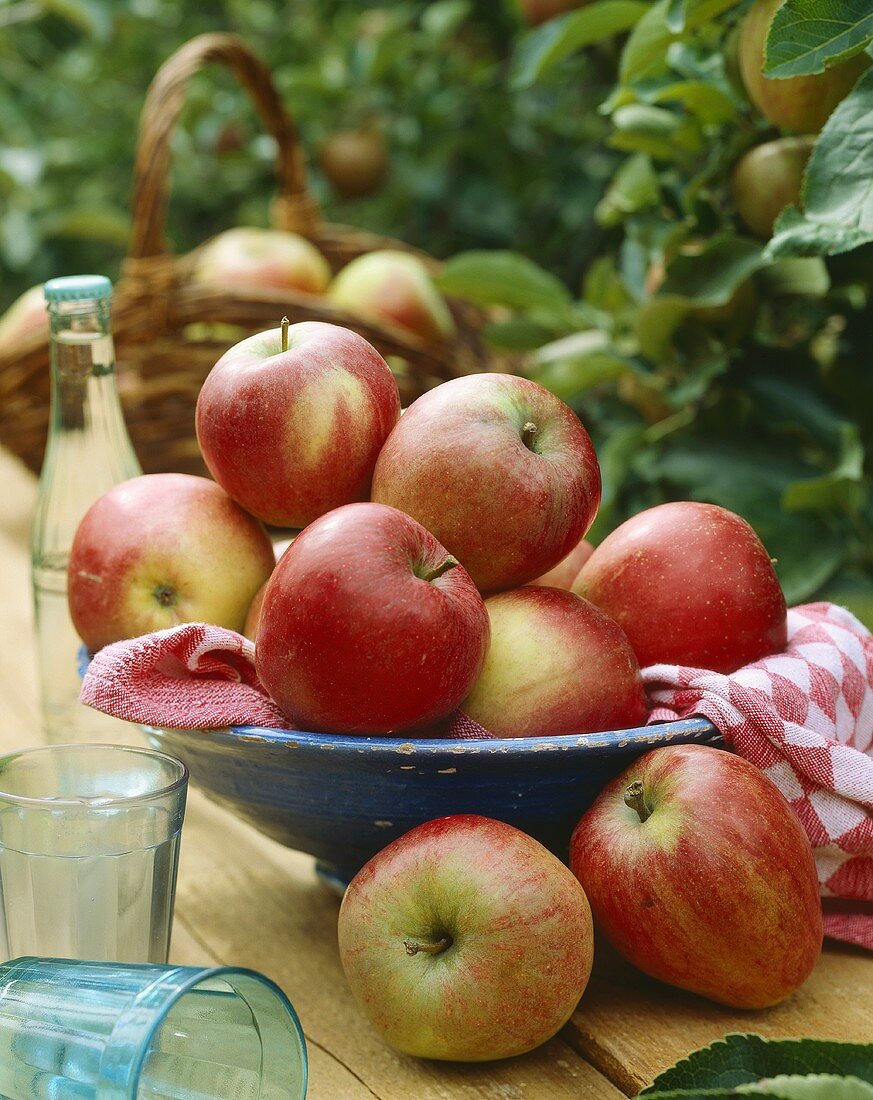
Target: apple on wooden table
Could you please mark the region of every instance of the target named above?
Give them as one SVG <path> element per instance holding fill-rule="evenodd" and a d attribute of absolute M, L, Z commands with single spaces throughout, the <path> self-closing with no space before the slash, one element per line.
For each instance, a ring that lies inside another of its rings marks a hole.
<path fill-rule="evenodd" d="M 548 1040 L 568 1021 L 587 985 L 594 953 L 590 908 L 584 892 L 567 868 L 538 842 L 506 823 L 469 814 L 436 819 L 409 831 L 371 859 L 348 886 L 339 915 L 339 945 L 342 964 L 353 993 L 382 1038 L 403 1052 L 426 1058 L 481 1062 L 521 1054 Z"/>
<path fill-rule="evenodd" d="M 196 411 L 196 431 L 203 457 L 212 475 L 231 497 L 259 519 L 280 527 L 301 528 L 336 506 L 367 499 L 377 456 L 400 414 L 399 390 L 387 363 L 370 344 L 351 330 L 322 322 L 306 322 L 259 333 L 231 347 L 211 370 L 199 393 Z"/>
<path fill-rule="evenodd" d="M 677 664 L 725 673 L 784 649 L 787 639 L 787 615 L 785 599 L 768 553 L 751 526 L 741 517 L 717 505 L 685 501 L 659 505 L 631 517 L 599 544 L 583 567 L 572 590 L 595 604 L 617 621 L 627 635 L 642 667 L 660 663 Z"/>
<path fill-rule="evenodd" d="M 404 413 L 379 455 L 373 480 L 372 499 L 398 508 L 415 517 L 461 561 L 483 593 L 524 585 L 558 564 L 577 544 L 592 524 L 600 501 L 601 485 L 599 467 L 591 440 L 575 413 L 566 404 L 539 384 L 517 376 L 488 373 L 448 381 L 420 397 Z"/>
<path fill-rule="evenodd" d="M 496 737 L 556 736 L 644 726 L 648 715 L 639 664 L 629 642 L 618 624 L 589 602 L 566 590 L 529 585 L 490 597 L 485 601 L 491 624 L 491 641 L 483 669 L 461 709 Z"/>
<path fill-rule="evenodd" d="M 237 227 L 220 234 L 206 243 L 198 252 L 193 277 L 205 285 L 236 291 L 254 287 L 295 290 L 315 295 L 323 294 L 331 281 L 331 269 L 326 259 L 314 244 L 297 234 L 282 231 L 252 227 Z"/>
<path fill-rule="evenodd" d="M 269 576 L 276 559 L 265 529 L 210 480 L 189 475 L 166 473 L 140 476 L 114 487 L 91 506 L 76 530 L 68 567 L 68 599 L 74 627 L 92 652 L 107 644 L 192 621 L 203 621 L 240 632 L 254 594 Z"/>
<path fill-rule="evenodd" d="M 597 924 L 628 961 L 652 977 L 736 1008 L 761 1009 L 779 1002 L 807 979 L 820 955 L 823 932 L 818 880 L 810 843 L 797 816 L 774 784 L 755 765 L 726 751 L 698 744 L 662 747 L 645 754 L 605 788 L 577 826 L 571 841 L 571 866 L 588 894 Z"/>
<path fill-rule="evenodd" d="M 257 667 L 261 680 L 281 709 L 299 729 L 378 735 L 426 729 L 451 713 L 470 690 L 484 662 L 490 626 L 484 603 L 466 571 L 427 530 L 406 514 L 380 504 L 360 503 L 338 508 L 311 524 L 295 540 L 277 564 L 265 592 L 256 639 Z"/>
<path fill-rule="evenodd" d="M 328 298 L 336 306 L 363 319 L 397 326 L 428 342 L 438 342 L 452 335 L 456 326 L 448 306 L 433 282 L 422 260 L 413 254 L 397 250 L 380 250 L 355 258 L 337 274 L 328 290 Z"/>

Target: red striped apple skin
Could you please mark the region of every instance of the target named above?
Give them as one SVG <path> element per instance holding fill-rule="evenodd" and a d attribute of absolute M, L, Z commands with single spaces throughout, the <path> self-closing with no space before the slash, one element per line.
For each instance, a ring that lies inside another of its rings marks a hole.
<path fill-rule="evenodd" d="M 352 881 L 341 905 L 338 930 L 341 960 L 353 994 L 381 1036 L 399 1050 L 420 1057 L 461 1061 L 482 1061 L 515 1056 L 546 1042 L 566 1023 L 586 988 L 592 966 L 593 938 L 590 908 L 582 888 L 563 864 L 533 838 L 502 822 L 472 814 L 436 819 L 407 832 L 371 859 Z M 407 952 L 406 944 L 435 944 L 446 943 L 440 953 Z"/>
<path fill-rule="evenodd" d="M 598 511 L 601 489 L 599 466 L 591 440 L 574 411 L 543 387 L 524 378 L 498 374 L 479 374 L 444 383 L 419 398 L 404 413 L 379 456 L 373 482 L 373 499 L 405 511 L 429 529 L 465 566 L 482 592 L 494 592 L 527 583 L 558 564 L 584 536 Z"/>
<path fill-rule="evenodd" d="M 489 637 L 489 622 L 483 601 L 466 571 L 456 563 L 438 576 L 426 577 L 453 560 L 430 533 L 408 515 L 386 506 L 363 502 L 339 508 L 313 523 L 298 536 L 279 561 L 265 591 L 256 640 L 257 668 L 262 681 L 285 714 L 300 729 L 381 736 L 429 728 L 453 711 L 468 692 L 483 665 Z"/>
<path fill-rule="evenodd" d="M 197 402 L 196 423 L 198 442 L 209 470 L 226 492 L 256 517 L 278 526 L 301 528 L 333 508 L 368 498 L 376 457 L 400 415 L 399 388 L 383 358 L 367 341 L 346 328 L 319 322 L 304 322 L 288 328 L 288 351 L 281 352 L 281 329 L 263 332 L 238 343 L 221 358 L 205 380 Z"/>
<path fill-rule="evenodd" d="M 205 478 L 168 473 L 140 476 L 116 486 L 92 504 L 76 531 L 68 568 L 68 597 L 72 619 L 78 633 L 92 652 L 112 642 L 193 621 L 205 622 L 240 631 L 255 593 L 269 576 L 275 561 L 272 545 L 262 525 L 231 500 L 219 486 Z"/>
<path fill-rule="evenodd" d="M 483 670 L 461 709 L 497 737 L 555 736 L 644 726 L 648 715 L 639 665 L 622 629 L 599 609 L 572 593 L 558 589 L 531 585 L 490 597 L 485 601 L 491 624 L 491 641 Z"/>
<path fill-rule="evenodd" d="M 629 961 L 652 977 L 736 1008 L 757 1009 L 778 1003 L 806 980 L 820 955 L 823 933 L 818 881 L 810 843 L 796 815 L 773 783 L 750 762 L 724 751 L 701 745 L 668 746 L 646 753 L 606 788 L 578 823 L 570 845 L 571 867 L 588 895 L 598 926 Z M 645 821 L 623 801 L 628 785 L 639 780 L 651 815 Z"/>
<path fill-rule="evenodd" d="M 621 625 L 643 667 L 659 663 L 678 664 L 725 673 L 784 649 L 787 641 L 787 606 L 770 557 L 752 527 L 738 515 L 715 505 L 687 501 L 664 504 L 637 514 L 612 532 L 594 551 L 574 583 L 572 590 L 597 605 Z"/>

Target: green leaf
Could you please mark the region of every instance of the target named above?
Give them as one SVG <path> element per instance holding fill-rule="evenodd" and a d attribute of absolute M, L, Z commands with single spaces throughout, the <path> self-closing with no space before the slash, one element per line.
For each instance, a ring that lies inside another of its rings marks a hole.
<path fill-rule="evenodd" d="M 526 317 L 513 317 L 508 319 L 488 324 L 483 331 L 486 340 L 495 347 L 513 351 L 525 351 L 537 349 L 555 336 L 553 330 Z"/>
<path fill-rule="evenodd" d="M 726 304 L 740 284 L 744 282 L 762 266 L 763 247 L 750 239 L 721 235 L 712 238 L 698 255 L 680 254 L 670 263 L 662 290 L 663 296 L 679 296 L 699 306 L 714 306 Z"/>
<path fill-rule="evenodd" d="M 776 296 L 805 295 L 818 297 L 826 294 L 830 287 L 830 277 L 824 260 L 818 257 L 799 257 L 780 260 L 762 269 L 759 276 L 760 283 L 765 292 Z"/>
<path fill-rule="evenodd" d="M 611 227 L 620 223 L 625 216 L 657 203 L 660 197 L 660 184 L 650 158 L 640 152 L 624 161 L 615 174 L 604 196 L 595 209 L 595 220 L 602 226 Z"/>
<path fill-rule="evenodd" d="M 575 51 L 630 29 L 648 9 L 648 5 L 640 0 L 600 0 L 579 10 L 551 20 L 522 38 L 515 53 L 512 85 L 519 89 L 529 87 L 551 67 Z"/>
<path fill-rule="evenodd" d="M 699 80 L 687 80 L 668 84 L 652 93 L 648 98 L 650 103 L 676 102 L 706 125 L 719 125 L 734 118 L 737 112 L 734 102 L 727 92 L 711 83 Z"/>
<path fill-rule="evenodd" d="M 429 36 L 436 38 L 441 38 L 456 32 L 460 26 L 470 14 L 470 0 L 437 0 L 429 5 L 423 14 L 421 22 L 422 28 Z"/>
<path fill-rule="evenodd" d="M 767 251 L 768 257 L 831 255 L 851 250 L 873 240 L 873 68 L 863 75 L 851 93 L 839 104 L 826 123 L 815 145 L 806 170 L 803 195 L 804 215 L 791 206 L 780 215 Z"/>
<path fill-rule="evenodd" d="M 101 0 L 40 0 L 40 4 L 45 12 L 58 16 L 88 35 L 104 42 L 111 35 L 112 19 L 110 12 Z"/>
<path fill-rule="evenodd" d="M 686 11 L 686 0 L 669 0 L 665 20 L 668 29 L 674 34 L 679 34 L 685 29 Z"/>
<path fill-rule="evenodd" d="M 565 284 L 526 257 L 510 251 L 471 251 L 457 255 L 446 262 L 435 281 L 437 285 L 444 293 L 463 298 L 480 305 L 499 305 L 521 310 L 534 308 L 557 309 L 571 305 L 571 296 Z"/>
<path fill-rule="evenodd" d="M 868 0 L 831 0 L 826 5 L 820 0 L 786 0 L 774 16 L 767 39 L 764 72 L 771 78 L 784 78 L 824 72 L 827 67 L 862 51 L 873 39 L 873 13 Z"/>
<path fill-rule="evenodd" d="M 736 1090 L 736 1094 L 774 1097 L 780 1100 L 873 1100 L 873 1086 L 855 1077 L 841 1077 L 831 1074 L 812 1074 L 810 1075 L 779 1075 L 755 1085 L 741 1085 Z"/>
<path fill-rule="evenodd" d="M 843 1043 L 810 1039 L 769 1041 L 755 1035 L 731 1034 L 724 1039 L 696 1052 L 659 1076 L 640 1096 L 650 1097 L 660 1092 L 683 1089 L 699 1093 L 705 1089 L 728 1089 L 743 1085 L 756 1084 L 766 1079 L 784 1075 L 829 1074 L 840 1076 L 853 1076 L 873 1084 L 873 1045 Z"/>
<path fill-rule="evenodd" d="M 863 468 L 865 452 L 857 425 L 846 422 L 840 426 L 840 448 L 838 462 L 833 470 L 818 477 L 798 480 L 787 487 L 783 493 L 782 504 L 789 511 L 813 510 L 828 511 L 839 509 L 852 513 L 857 513 L 864 501 Z"/>
<path fill-rule="evenodd" d="M 658 0 L 637 23 L 627 42 L 621 58 L 619 75 L 621 84 L 630 84 L 649 74 L 666 68 L 668 47 L 678 38 L 715 18 L 736 4 L 739 0 L 687 0 L 685 7 L 685 17 L 683 30 L 678 32 L 671 29 L 671 15 L 675 25 L 675 10 L 672 6 L 672 0 Z"/>

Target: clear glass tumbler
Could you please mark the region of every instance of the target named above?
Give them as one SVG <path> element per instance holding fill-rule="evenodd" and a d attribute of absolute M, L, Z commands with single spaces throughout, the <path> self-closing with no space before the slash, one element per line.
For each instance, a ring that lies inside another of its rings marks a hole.
<path fill-rule="evenodd" d="M 188 778 L 186 766 L 169 756 L 149 750 L 107 745 L 74 745 L 29 750 L 0 757 L 0 962 L 26 955 L 135 963 L 167 963 L 172 924 L 180 835 L 184 815 Z"/>
<path fill-rule="evenodd" d="M 25 958 L 0 967 L 0 1095 L 7 1100 L 246 1100 L 304 1100 L 307 1086 L 307 1057 L 303 1033 L 293 1009 L 282 991 L 265 977 L 248 970 L 119 965 Z"/>

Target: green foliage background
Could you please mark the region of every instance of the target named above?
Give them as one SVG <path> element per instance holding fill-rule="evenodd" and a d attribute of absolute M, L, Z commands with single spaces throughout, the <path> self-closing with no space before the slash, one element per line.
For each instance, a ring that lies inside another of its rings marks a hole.
<path fill-rule="evenodd" d="M 530 372 L 576 407 L 595 439 L 604 469 L 605 499 L 595 538 L 642 508 L 666 499 L 701 498 L 736 509 L 755 525 L 774 557 L 790 603 L 820 596 L 838 599 L 873 623 L 873 538 L 869 446 L 873 432 L 873 244 L 873 76 L 864 77 L 826 125 L 807 173 L 804 211 L 785 211 L 769 244 L 751 239 L 734 214 L 729 187 L 730 168 L 745 149 L 779 134 L 748 104 L 736 73 L 733 43 L 746 4 L 728 0 L 598 0 L 532 31 L 524 27 L 512 0 L 418 0 L 378 5 L 339 0 L 208 0 L 196 5 L 167 0 L 0 0 L 0 308 L 31 284 L 55 274 L 97 268 L 113 275 L 124 252 L 135 130 L 145 88 L 158 65 L 181 43 L 204 30 L 229 29 L 244 35 L 269 63 L 314 162 L 322 141 L 337 128 L 376 124 L 388 138 L 392 167 L 387 185 L 370 199 L 341 203 L 313 167 L 313 188 L 331 218 L 399 235 L 450 261 L 442 278 L 445 289 L 497 307 L 493 342 L 524 354 Z M 236 223 L 265 224 L 272 187 L 272 151 L 242 94 L 215 70 L 196 79 L 176 143 L 170 229 L 179 250 Z M 774 26 L 767 66 L 786 75 L 819 71 L 835 56 L 868 48 L 872 32 L 863 0 L 836 0 L 846 29 L 835 41 L 824 19 L 830 0 L 788 0 Z"/>

